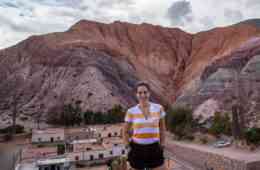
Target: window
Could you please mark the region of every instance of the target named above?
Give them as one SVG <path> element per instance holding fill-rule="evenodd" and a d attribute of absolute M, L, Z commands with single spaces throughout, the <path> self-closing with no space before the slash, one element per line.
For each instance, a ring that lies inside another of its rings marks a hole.
<path fill-rule="evenodd" d="M 117 132 L 115 132 L 114 135 L 117 136 Z"/>
<path fill-rule="evenodd" d="M 125 150 L 123 148 L 122 153 L 123 154 L 125 154 Z"/>
<path fill-rule="evenodd" d="M 108 133 L 108 137 L 111 137 L 111 133 Z"/>
<path fill-rule="evenodd" d="M 91 148 L 87 147 L 86 150 L 87 151 L 91 150 Z"/>
<path fill-rule="evenodd" d="M 104 155 L 101 153 L 100 155 L 99 153 L 99 158 L 102 159 L 103 159 Z"/>
<path fill-rule="evenodd" d="M 41 138 L 38 138 L 38 141 L 41 142 Z"/>
<path fill-rule="evenodd" d="M 93 160 L 94 158 L 94 156 L 92 155 L 90 155 L 90 160 Z"/>
<path fill-rule="evenodd" d="M 116 144 L 115 142 L 114 146 L 118 146 L 117 142 Z"/>
<path fill-rule="evenodd" d="M 55 170 L 55 168 L 56 170 L 55 165 L 51 165 L 50 169 L 51 167 L 51 170 Z"/>
<path fill-rule="evenodd" d="M 78 161 L 79 159 L 79 157 L 77 156 L 75 156 L 75 160 Z"/>
<path fill-rule="evenodd" d="M 110 154 L 113 155 L 113 151 L 110 151 Z"/>

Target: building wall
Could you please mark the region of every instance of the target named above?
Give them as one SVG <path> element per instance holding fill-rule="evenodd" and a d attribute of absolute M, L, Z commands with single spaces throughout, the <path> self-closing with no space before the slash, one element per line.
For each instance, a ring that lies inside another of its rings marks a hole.
<path fill-rule="evenodd" d="M 120 127 L 114 128 L 116 127 L 112 128 L 106 127 L 106 128 L 98 133 L 101 134 L 98 136 L 102 138 L 111 137 L 117 137 L 122 136 L 122 128 Z"/>
<path fill-rule="evenodd" d="M 78 140 L 87 139 L 95 137 L 94 132 L 76 132 L 72 133 L 66 133 L 65 136 L 66 140 L 71 140 L 69 141 Z"/>
<path fill-rule="evenodd" d="M 90 161 L 91 159 L 91 155 L 93 156 L 93 160 L 99 160 L 105 158 L 109 158 L 122 155 L 126 155 L 127 153 L 127 151 L 124 146 L 117 146 L 112 148 L 101 150 L 93 150 L 77 152 L 68 153 L 68 157 L 73 161 Z M 103 154 L 103 158 L 98 157 L 100 156 L 98 155 Z M 122 154 L 122 152 L 124 149 L 124 154 Z M 112 155 L 111 153 L 112 150 Z"/>
<path fill-rule="evenodd" d="M 32 142 L 35 143 L 47 142 L 51 142 L 52 137 L 53 138 L 53 142 L 57 142 L 64 141 L 64 133 L 51 134 L 45 133 L 40 134 L 36 133 L 33 133 L 32 136 Z"/>
<path fill-rule="evenodd" d="M 79 144 L 73 144 L 73 152 L 77 152 L 85 150 L 86 152 L 87 150 L 87 148 L 91 148 L 91 144 L 87 143 L 81 143 Z"/>

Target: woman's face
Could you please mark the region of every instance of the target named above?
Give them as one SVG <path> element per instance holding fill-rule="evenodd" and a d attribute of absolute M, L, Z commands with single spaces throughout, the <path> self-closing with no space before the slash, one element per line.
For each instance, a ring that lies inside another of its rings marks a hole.
<path fill-rule="evenodd" d="M 139 86 L 137 89 L 137 95 L 136 93 L 138 101 L 141 102 L 145 102 L 149 101 L 150 93 L 146 86 Z"/>

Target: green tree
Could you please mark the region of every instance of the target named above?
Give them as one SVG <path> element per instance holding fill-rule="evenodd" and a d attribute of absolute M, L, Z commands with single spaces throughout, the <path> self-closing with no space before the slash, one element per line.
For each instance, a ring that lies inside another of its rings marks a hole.
<path fill-rule="evenodd" d="M 214 135 L 218 135 L 222 134 L 231 135 L 231 123 L 230 119 L 227 112 L 223 116 L 220 112 L 216 112 L 213 118 L 212 124 L 210 128 L 209 127 L 209 132 Z"/>
<path fill-rule="evenodd" d="M 188 108 L 180 107 L 174 107 L 176 108 L 172 108 L 167 111 L 166 120 L 167 129 L 176 135 L 179 139 L 186 138 L 190 138 L 192 135 L 193 130 L 195 130 L 196 124 L 195 120 L 193 120 L 192 114 L 192 110 Z"/>
<path fill-rule="evenodd" d="M 93 116 L 94 113 L 92 111 L 88 110 L 84 112 L 83 115 L 83 120 L 85 125 L 92 124 L 93 120 L 92 122 Z"/>
<path fill-rule="evenodd" d="M 61 125 L 68 126 L 80 125 L 80 124 L 82 120 L 81 113 L 82 113 L 80 107 L 76 105 L 70 104 L 66 104 L 62 106 L 61 109 L 60 113 L 56 113 L 59 111 L 53 113 L 49 113 L 49 117 L 47 118 L 47 122 L 51 124 L 57 124 Z"/>
<path fill-rule="evenodd" d="M 63 144 L 58 144 L 57 147 L 57 151 L 58 155 L 61 155 L 65 153 L 65 145 Z"/>
<path fill-rule="evenodd" d="M 254 128 L 247 129 L 245 133 L 245 137 L 248 144 L 251 143 L 257 145 L 259 145 L 260 143 L 260 128 L 252 127 Z"/>
<path fill-rule="evenodd" d="M 125 112 L 122 106 L 120 105 L 115 105 L 112 109 L 108 110 L 107 114 L 106 114 L 108 122 L 106 123 L 119 123 L 124 121 L 125 113 Z"/>

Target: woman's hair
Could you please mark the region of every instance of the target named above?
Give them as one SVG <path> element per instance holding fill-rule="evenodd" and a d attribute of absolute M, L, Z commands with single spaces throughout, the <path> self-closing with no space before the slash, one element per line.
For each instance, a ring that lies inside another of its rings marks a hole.
<path fill-rule="evenodd" d="M 145 86 L 150 92 L 150 86 L 147 82 L 143 81 L 140 81 L 136 83 L 135 88 L 135 92 L 137 92 L 138 87 L 143 86 Z"/>

